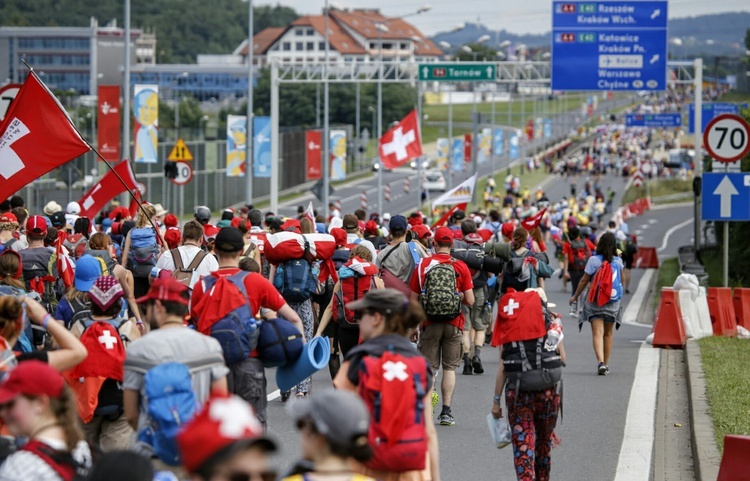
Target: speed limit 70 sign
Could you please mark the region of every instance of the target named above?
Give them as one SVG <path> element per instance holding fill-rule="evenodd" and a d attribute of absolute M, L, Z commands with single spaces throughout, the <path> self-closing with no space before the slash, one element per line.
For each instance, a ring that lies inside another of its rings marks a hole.
<path fill-rule="evenodd" d="M 706 127 L 703 138 L 704 144 L 707 151 L 711 157 L 720 162 L 731 163 L 739 160 L 745 156 L 750 152 L 750 126 L 742 117 L 732 114 L 723 114 L 712 119 Z"/>

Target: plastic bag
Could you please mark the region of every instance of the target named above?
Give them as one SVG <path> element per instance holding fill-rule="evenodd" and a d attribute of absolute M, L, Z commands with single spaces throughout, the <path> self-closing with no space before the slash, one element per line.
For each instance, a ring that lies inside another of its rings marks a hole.
<path fill-rule="evenodd" d="M 498 449 L 502 449 L 512 442 L 512 434 L 506 418 L 495 419 L 492 414 L 488 414 L 487 419 L 488 427 L 493 441 Z"/>
<path fill-rule="evenodd" d="M 698 296 L 700 292 L 700 285 L 697 277 L 693 274 L 681 273 L 676 279 L 673 285 L 673 289 L 678 290 L 689 290 L 692 300 L 695 301 Z"/>
<path fill-rule="evenodd" d="M 742 326 L 738 325 L 737 328 L 737 335 L 738 339 L 750 339 L 750 331 Z"/>

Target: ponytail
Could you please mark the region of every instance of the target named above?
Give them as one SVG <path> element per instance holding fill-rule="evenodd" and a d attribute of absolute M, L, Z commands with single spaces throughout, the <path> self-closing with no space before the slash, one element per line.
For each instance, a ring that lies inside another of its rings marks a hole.
<path fill-rule="evenodd" d="M 85 440 L 84 435 L 80 425 L 80 421 L 78 416 L 74 394 L 68 386 L 64 384 L 63 390 L 60 396 L 55 398 L 50 398 L 50 407 L 59 425 L 62 429 L 65 437 L 66 446 L 69 451 L 73 451 L 80 441 Z"/>

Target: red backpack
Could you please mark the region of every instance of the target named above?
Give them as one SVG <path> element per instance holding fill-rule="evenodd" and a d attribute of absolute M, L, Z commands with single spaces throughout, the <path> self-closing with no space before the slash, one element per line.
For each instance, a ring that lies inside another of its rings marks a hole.
<path fill-rule="evenodd" d="M 394 351 L 392 347 L 378 357 L 370 355 L 362 357 L 359 369 L 359 378 L 360 394 L 370 413 L 370 422 L 368 441 L 374 452 L 372 459 L 366 463 L 367 468 L 390 472 L 401 472 L 425 469 L 428 445 L 423 400 L 428 390 L 427 360 L 421 355 L 408 356 Z"/>
<path fill-rule="evenodd" d="M 579 271 L 583 271 L 591 255 L 591 251 L 585 241 L 581 239 L 577 239 L 570 242 L 569 267 L 572 270 Z"/>
<path fill-rule="evenodd" d="M 356 325 L 359 320 L 356 312 L 346 308 L 346 304 L 357 300 L 361 298 L 370 290 L 374 288 L 373 281 L 373 276 L 379 271 L 375 264 L 365 261 L 358 257 L 354 257 L 345 263 L 342 268 L 346 268 L 354 272 L 354 275 L 349 277 L 341 277 L 342 271 L 339 272 L 340 291 L 336 292 L 332 300 L 333 304 L 333 311 L 335 315 L 335 321 L 342 325 Z"/>

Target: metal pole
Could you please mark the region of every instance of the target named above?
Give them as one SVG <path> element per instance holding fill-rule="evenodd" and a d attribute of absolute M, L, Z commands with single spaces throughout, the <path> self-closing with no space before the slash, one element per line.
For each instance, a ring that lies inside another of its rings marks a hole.
<path fill-rule="evenodd" d="M 724 220 L 723 231 L 723 287 L 728 287 L 729 251 L 729 222 Z M 729 172 L 729 165 L 728 162 L 725 166 L 725 172 Z"/>
<path fill-rule="evenodd" d="M 179 218 L 181 222 L 184 217 L 184 204 L 185 190 L 186 186 L 185 185 L 181 185 L 180 187 L 179 185 L 179 213 L 180 217 Z"/>
<path fill-rule="evenodd" d="M 453 178 L 454 174 L 453 165 L 453 141 L 452 118 L 452 93 L 453 87 L 452 83 L 448 84 L 449 88 L 448 97 L 448 143 L 449 141 L 448 150 L 449 154 L 447 183 L 449 189 L 453 187 Z"/>
<path fill-rule="evenodd" d="M 383 134 L 382 102 L 383 63 L 382 40 L 382 30 L 378 28 L 379 36 L 379 71 L 377 87 L 377 96 L 378 130 L 377 139 L 381 138 Z M 383 194 L 383 173 L 384 169 L 381 161 L 381 167 L 378 171 L 377 175 L 378 179 L 377 185 L 378 189 L 378 204 L 378 214 L 383 215 L 383 203 L 384 199 Z"/>
<path fill-rule="evenodd" d="M 496 99 L 495 94 L 497 92 L 492 92 L 491 115 L 491 144 L 490 142 L 492 152 L 491 157 L 491 167 L 492 171 L 491 174 L 494 178 L 495 170 L 495 162 L 497 154 L 494 149 L 494 138 L 496 125 L 495 124 L 495 103 Z"/>
<path fill-rule="evenodd" d="M 694 142 L 695 154 L 694 161 L 695 165 L 694 172 L 694 177 L 698 182 L 702 182 L 703 159 L 702 152 L 702 77 L 703 61 L 701 57 L 694 60 L 694 93 L 695 97 L 694 102 Z M 694 208 L 694 248 L 696 253 L 700 250 L 701 229 L 701 195 L 695 195 Z M 725 224 L 725 254 L 727 238 L 728 224 Z M 725 286 L 727 285 L 725 276 Z"/>
<path fill-rule="evenodd" d="M 417 181 L 419 189 L 415 189 L 417 192 L 417 211 L 421 211 L 422 205 L 422 178 L 423 174 L 422 159 L 418 157 L 417 161 L 418 173 L 418 179 Z M 417 111 L 419 134 L 421 140 L 422 137 L 421 133 L 422 111 L 422 82 L 417 81 Z"/>
<path fill-rule="evenodd" d="M 479 113 L 475 110 L 472 116 L 473 120 L 472 149 L 471 153 L 473 170 L 472 175 L 477 175 L 478 167 L 478 154 L 477 156 L 478 149 L 477 140 L 478 136 L 479 122 Z M 478 189 L 474 188 L 472 198 L 472 203 L 475 204 L 477 203 L 477 190 Z"/>
<path fill-rule="evenodd" d="M 278 63 L 274 59 L 271 66 L 271 174 L 270 197 L 270 208 L 273 213 L 278 215 L 278 202 L 279 188 L 278 184 L 279 174 L 279 92 Z M 324 162 L 324 173 L 325 171 L 325 166 L 328 162 Z"/>
<path fill-rule="evenodd" d="M 175 136 L 175 141 L 176 143 L 179 138 L 179 106 L 180 102 L 176 92 L 175 93 L 175 132 L 176 138 Z"/>
<path fill-rule="evenodd" d="M 355 95 L 356 99 L 355 118 L 355 136 L 354 134 L 356 148 L 355 152 L 355 156 L 357 167 L 361 167 L 361 154 L 360 149 L 361 145 L 360 130 L 360 119 L 361 115 L 360 100 L 360 83 L 356 81 L 355 86 Z"/>
<path fill-rule="evenodd" d="M 246 167 L 245 172 L 246 187 L 245 199 L 247 205 L 253 204 L 253 146 L 254 142 L 253 121 L 253 96 L 254 88 L 253 84 L 254 78 L 254 50 L 253 46 L 254 24 L 253 0 L 248 0 L 248 78 L 246 123 L 246 146 L 245 157 Z M 272 162 L 277 158 L 272 157 Z"/>
<path fill-rule="evenodd" d="M 325 0 L 325 20 L 324 24 L 325 32 L 325 51 L 323 71 L 323 81 L 324 97 L 323 102 L 324 106 L 323 119 L 323 134 L 322 138 L 323 148 L 323 160 L 322 164 L 323 190 L 322 197 L 323 209 L 326 219 L 330 213 L 329 208 L 330 165 L 331 161 L 330 156 L 329 109 L 329 89 L 328 74 L 330 54 L 329 35 L 329 1 Z"/>
<path fill-rule="evenodd" d="M 125 0 L 125 50 L 123 88 L 123 135 L 121 153 L 121 159 L 131 159 L 130 148 L 130 109 L 131 111 L 130 102 L 130 49 L 131 21 L 130 0 Z"/>
<path fill-rule="evenodd" d="M 320 109 L 321 105 L 320 92 L 320 84 L 316 82 L 316 127 L 320 129 L 321 123 L 321 118 L 320 120 L 321 114 Z"/>

